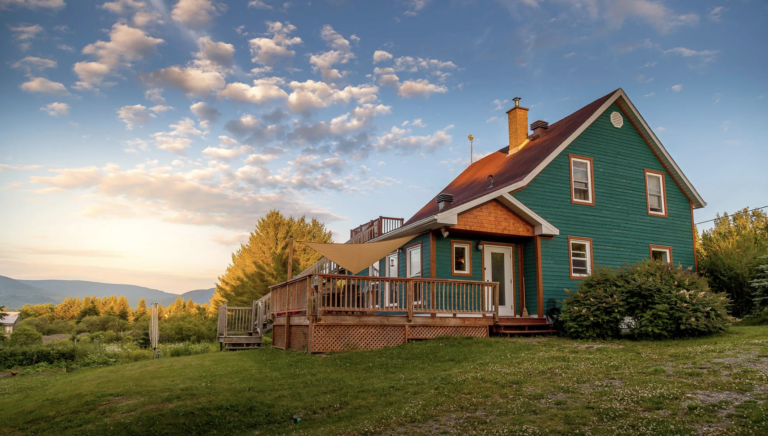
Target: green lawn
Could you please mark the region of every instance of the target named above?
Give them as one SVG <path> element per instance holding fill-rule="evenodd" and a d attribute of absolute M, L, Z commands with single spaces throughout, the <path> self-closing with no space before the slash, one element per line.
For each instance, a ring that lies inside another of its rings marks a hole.
<path fill-rule="evenodd" d="M 134 363 L 67 373 L 0 378 L 0 423 L 4 434 L 375 434 L 605 434 L 725 434 L 768 435 L 768 326 L 730 328 L 729 332 L 705 339 L 658 342 L 581 342 L 558 338 L 504 339 L 436 339 L 383 350 L 327 355 L 313 355 L 269 349 L 255 351 L 218 353 Z"/>

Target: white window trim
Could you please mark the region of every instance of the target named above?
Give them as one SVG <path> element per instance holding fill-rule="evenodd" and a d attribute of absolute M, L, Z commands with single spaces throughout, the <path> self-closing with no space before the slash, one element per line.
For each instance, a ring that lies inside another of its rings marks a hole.
<path fill-rule="evenodd" d="M 451 254 L 452 270 L 453 274 L 471 274 L 470 265 L 470 261 L 471 251 L 472 245 L 468 243 L 453 243 L 453 249 Z M 459 270 L 455 269 L 456 261 L 456 247 L 464 247 L 466 251 L 465 252 L 465 264 L 466 270 Z"/>
<path fill-rule="evenodd" d="M 375 261 L 369 268 L 369 276 L 378 277 L 382 276 L 381 275 L 380 265 L 380 261 Z M 375 276 L 373 273 L 375 270 L 377 273 Z M 374 267 L 379 267 L 375 269 L 374 268 Z"/>
<path fill-rule="evenodd" d="M 570 237 L 568 241 L 569 259 L 569 268 L 570 276 L 573 277 L 583 278 L 591 276 L 592 272 L 592 241 L 586 238 Z M 587 274 L 580 274 L 574 273 L 573 264 L 573 249 L 572 245 L 574 242 L 586 244 L 586 256 Z"/>
<path fill-rule="evenodd" d="M 576 203 L 593 204 L 593 197 L 592 199 L 593 192 L 592 167 L 592 162 L 586 159 L 579 158 L 575 157 L 571 157 L 569 166 L 571 172 L 570 176 L 571 182 L 571 200 Z M 588 185 L 587 189 L 588 195 L 588 200 L 581 200 L 576 198 L 575 193 L 574 164 L 572 164 L 576 161 L 588 164 L 587 165 L 587 171 Z"/>
<path fill-rule="evenodd" d="M 666 216 L 667 211 L 666 211 L 665 178 L 662 174 L 658 174 L 653 172 L 646 171 L 645 174 L 646 194 L 647 206 L 647 210 L 648 214 L 660 216 Z M 648 181 L 650 177 L 656 177 L 660 180 L 661 206 L 661 212 L 651 211 L 651 195 Z"/>
<path fill-rule="evenodd" d="M 653 246 L 651 246 L 650 251 L 651 256 L 651 260 L 653 260 L 653 253 L 656 252 L 662 252 L 666 253 L 667 257 L 667 263 L 672 263 L 672 251 L 671 247 Z"/>
<path fill-rule="evenodd" d="M 406 250 L 406 278 L 412 278 L 411 269 L 411 252 L 419 249 L 419 258 L 421 263 L 422 254 L 421 251 L 421 244 L 411 247 Z M 419 273 L 419 278 L 423 277 L 423 265 L 420 265 Z"/>

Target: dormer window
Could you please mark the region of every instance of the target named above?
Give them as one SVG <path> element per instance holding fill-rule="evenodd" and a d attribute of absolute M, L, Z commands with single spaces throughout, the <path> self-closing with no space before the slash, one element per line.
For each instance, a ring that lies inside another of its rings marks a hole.
<path fill-rule="evenodd" d="M 569 154 L 570 162 L 571 198 L 573 203 L 594 206 L 594 189 L 593 166 L 593 162 L 592 158 L 570 155 Z"/>
<path fill-rule="evenodd" d="M 650 170 L 645 170 L 646 189 L 647 199 L 647 211 L 649 215 L 664 217 L 667 217 L 666 199 L 665 190 L 665 182 L 664 173 Z"/>

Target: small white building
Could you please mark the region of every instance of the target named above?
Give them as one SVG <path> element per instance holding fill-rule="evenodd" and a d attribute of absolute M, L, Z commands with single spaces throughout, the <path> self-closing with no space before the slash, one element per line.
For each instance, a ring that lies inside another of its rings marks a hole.
<path fill-rule="evenodd" d="M 3 312 L 7 314 L 3 319 L 0 319 L 0 324 L 3 330 L 1 331 L 5 334 L 10 334 L 13 332 L 16 325 L 20 320 L 21 322 L 21 317 L 20 312 Z"/>

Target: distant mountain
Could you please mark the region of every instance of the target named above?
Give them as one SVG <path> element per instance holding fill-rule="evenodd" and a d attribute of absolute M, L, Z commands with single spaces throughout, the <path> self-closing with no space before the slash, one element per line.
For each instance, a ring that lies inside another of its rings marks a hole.
<path fill-rule="evenodd" d="M 209 303 L 215 291 L 215 288 L 211 288 L 209 289 L 205 289 L 190 291 L 180 295 L 186 302 L 190 297 L 197 304 L 202 304 Z M 163 304 L 164 307 L 167 304 Z"/>
<path fill-rule="evenodd" d="M 124 295 L 132 307 L 136 307 L 141 297 L 145 298 L 147 304 L 157 302 L 164 305 L 169 304 L 175 300 L 178 295 L 154 289 L 134 285 L 114 284 L 74 280 L 17 280 L 21 283 L 50 291 L 61 296 L 57 303 L 68 297 L 74 297 L 81 298 L 95 295 L 100 298 L 113 295 L 119 296 Z"/>
<path fill-rule="evenodd" d="M 6 277 L 0 275 L 0 306 L 6 306 L 12 309 L 19 309 L 25 304 L 36 304 L 57 303 L 65 298 L 60 295 L 47 289 L 44 289 Z"/>

